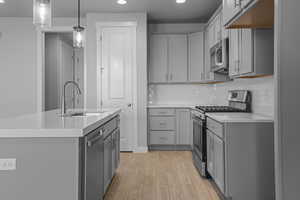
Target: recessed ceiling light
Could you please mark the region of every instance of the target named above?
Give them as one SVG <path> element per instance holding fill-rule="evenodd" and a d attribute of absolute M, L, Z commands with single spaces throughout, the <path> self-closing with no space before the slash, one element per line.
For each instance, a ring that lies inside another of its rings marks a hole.
<path fill-rule="evenodd" d="M 187 1 L 185 0 L 176 0 L 176 3 L 181 4 L 185 3 Z"/>
<path fill-rule="evenodd" d="M 125 0 L 118 0 L 117 3 L 123 5 L 127 4 L 127 1 Z"/>
<path fill-rule="evenodd" d="M 0 0 L 0 3 L 5 3 L 5 0 Z"/>

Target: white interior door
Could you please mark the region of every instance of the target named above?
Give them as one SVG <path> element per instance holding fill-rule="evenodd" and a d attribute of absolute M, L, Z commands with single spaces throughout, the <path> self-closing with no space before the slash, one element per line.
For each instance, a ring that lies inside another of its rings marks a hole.
<path fill-rule="evenodd" d="M 118 107 L 122 108 L 120 130 L 121 128 L 121 151 L 133 151 L 133 134 L 135 130 L 135 124 L 133 96 L 134 81 L 133 70 L 133 66 L 135 65 L 133 57 L 134 55 L 134 28 L 130 27 L 103 27 L 101 30 L 101 42 L 100 63 L 102 63 L 101 70 L 101 85 L 100 89 L 101 99 L 101 105 L 104 107 Z"/>

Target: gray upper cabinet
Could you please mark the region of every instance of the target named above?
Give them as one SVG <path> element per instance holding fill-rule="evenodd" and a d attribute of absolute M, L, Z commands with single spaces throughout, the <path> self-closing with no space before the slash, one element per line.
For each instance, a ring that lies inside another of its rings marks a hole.
<path fill-rule="evenodd" d="M 155 34 L 150 37 L 150 48 L 149 71 L 149 79 L 150 83 L 176 83 L 187 82 L 188 74 L 188 46 L 187 35 L 184 34 L 180 35 L 165 35 Z"/>
<path fill-rule="evenodd" d="M 168 79 L 168 37 L 165 35 L 152 35 L 150 38 L 150 49 L 149 70 L 149 81 L 152 83 L 166 82 Z"/>
<path fill-rule="evenodd" d="M 168 65 L 169 72 L 169 76 L 168 81 L 178 83 L 183 82 L 187 82 L 188 68 L 187 69 L 188 59 L 188 46 L 187 35 L 170 35 L 169 38 L 169 46 L 168 57 L 169 67 Z"/>
<path fill-rule="evenodd" d="M 235 77 L 261 76 L 266 75 L 272 75 L 274 70 L 274 34 L 273 30 L 269 29 L 231 29 L 229 35 L 229 75 L 234 78 Z"/>
<path fill-rule="evenodd" d="M 240 0 L 223 0 L 223 24 L 225 25 L 229 23 L 241 10 L 242 8 L 240 2 Z"/>
<path fill-rule="evenodd" d="M 188 109 L 177 109 L 176 112 L 176 122 L 177 126 L 176 130 L 177 134 L 177 144 L 180 145 L 192 145 L 192 139 L 191 126 L 192 126 L 190 110 Z"/>
<path fill-rule="evenodd" d="M 204 60 L 204 34 L 203 32 L 199 32 L 197 33 L 193 33 L 189 35 L 189 82 L 200 82 L 204 80 L 205 80 Z"/>

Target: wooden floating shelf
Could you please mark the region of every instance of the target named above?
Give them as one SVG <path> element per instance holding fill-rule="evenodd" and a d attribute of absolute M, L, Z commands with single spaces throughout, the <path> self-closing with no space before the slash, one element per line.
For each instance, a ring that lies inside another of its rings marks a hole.
<path fill-rule="evenodd" d="M 248 10 L 242 11 L 242 13 L 238 16 L 236 20 L 227 27 L 228 29 L 247 28 L 273 28 L 274 24 L 274 0 L 259 0 L 258 2 L 251 6 Z"/>

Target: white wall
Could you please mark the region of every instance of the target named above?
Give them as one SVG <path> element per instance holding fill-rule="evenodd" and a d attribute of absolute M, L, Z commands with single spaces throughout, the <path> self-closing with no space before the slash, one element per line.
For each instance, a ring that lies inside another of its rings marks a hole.
<path fill-rule="evenodd" d="M 265 78 L 245 79 L 237 79 L 233 81 L 223 83 L 213 84 L 164 84 L 150 85 L 148 91 L 148 100 L 149 104 L 180 104 L 203 105 L 227 105 L 228 101 L 227 99 L 229 90 L 238 89 L 246 89 L 251 91 L 253 96 L 252 103 L 254 113 L 259 113 L 274 116 L 274 77 L 263 77 Z"/>
<path fill-rule="evenodd" d="M 86 73 L 86 104 L 87 108 L 96 108 L 97 106 L 97 46 L 96 27 L 96 23 L 101 22 L 120 22 L 137 21 L 137 45 L 136 43 L 137 59 L 136 61 L 137 65 L 137 95 L 138 129 L 138 148 L 142 149 L 147 147 L 147 112 L 146 108 L 147 104 L 147 17 L 146 13 L 130 13 L 124 14 L 114 13 L 116 14 L 108 13 L 91 13 L 87 15 L 87 30 L 86 35 L 87 39 L 86 44 L 86 58 L 87 62 Z"/>
<path fill-rule="evenodd" d="M 0 92 L 1 96 L 0 103 L 0 117 L 12 116 L 24 113 L 28 113 L 35 112 L 36 108 L 36 65 L 36 60 L 35 56 L 36 52 L 36 32 L 31 20 L 16 18 L 0 18 L 0 32 L 2 33 L 0 37 Z"/>
<path fill-rule="evenodd" d="M 37 108 L 37 56 L 36 58 L 37 46 L 36 29 L 32 22 L 32 18 L 0 18 L 0 92 L 1 96 L 0 105 L 0 117 L 8 117 L 28 113 L 32 113 L 36 112 Z M 68 26 L 72 27 L 76 23 L 76 19 L 70 18 L 57 18 L 53 20 L 53 26 Z"/>

